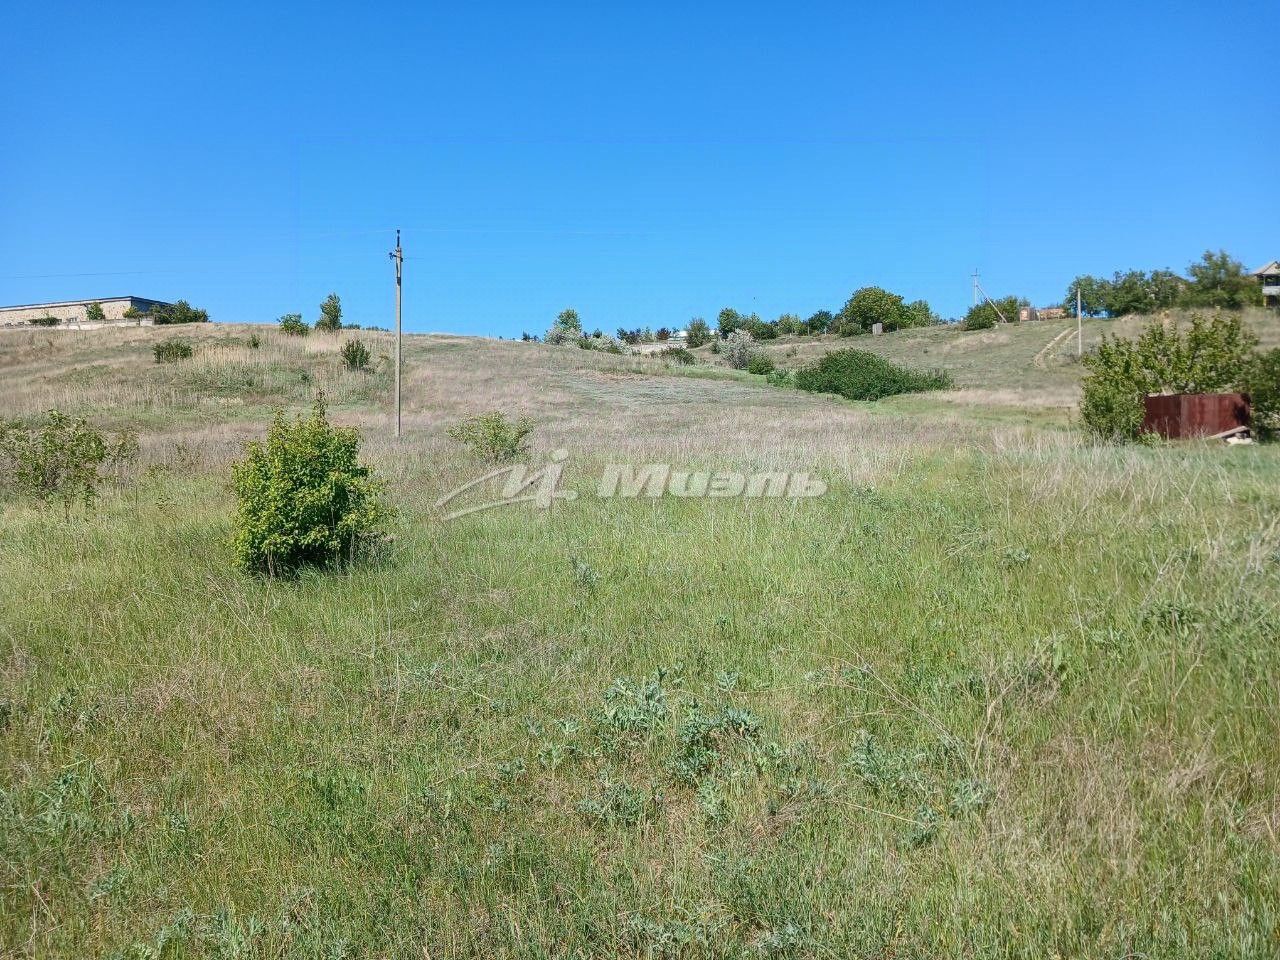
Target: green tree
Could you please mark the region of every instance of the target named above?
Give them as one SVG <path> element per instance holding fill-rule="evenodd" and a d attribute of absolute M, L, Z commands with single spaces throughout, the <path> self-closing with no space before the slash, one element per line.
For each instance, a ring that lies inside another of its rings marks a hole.
<path fill-rule="evenodd" d="M 105 322 L 106 318 L 105 312 L 99 302 L 89 303 L 86 309 L 86 319 L 88 322 L 97 323 Z"/>
<path fill-rule="evenodd" d="M 713 338 L 713 334 L 708 324 L 702 318 L 698 317 L 690 321 L 686 330 L 688 347 L 695 348 L 710 342 Z"/>
<path fill-rule="evenodd" d="M 339 296 L 335 293 L 330 293 L 320 305 L 320 315 L 314 325 L 316 331 L 329 332 L 336 332 L 342 330 L 342 310 Z"/>
<path fill-rule="evenodd" d="M 743 326 L 743 318 L 736 310 L 730 307 L 725 307 L 720 310 L 717 318 L 718 332 L 722 339 L 728 338 L 731 333 Z"/>
<path fill-rule="evenodd" d="M 1261 305 L 1263 301 L 1260 287 L 1241 262 L 1234 259 L 1224 249 L 1217 252 L 1206 251 L 1199 262 L 1189 265 L 1188 270 L 1191 280 L 1184 293 L 1182 301 L 1185 305 L 1229 309 L 1240 309 L 1247 306 Z"/>
<path fill-rule="evenodd" d="M 563 344 L 580 339 L 582 335 L 582 329 L 581 320 L 577 311 L 572 308 L 566 308 L 557 317 L 545 336 L 545 342 L 552 344 Z"/>
<path fill-rule="evenodd" d="M 294 313 L 281 316 L 278 320 L 280 330 L 284 333 L 291 336 L 308 336 L 311 327 L 302 320 L 301 314 Z"/>
<path fill-rule="evenodd" d="M 925 300 L 921 299 L 907 304 L 904 327 L 920 327 L 937 325 L 942 322 L 940 317 Z"/>
<path fill-rule="evenodd" d="M 1012 322 L 1017 320 L 1020 308 L 1029 305 L 1029 300 L 1011 295 L 993 301 L 986 299 L 969 309 L 963 321 L 963 329 L 971 331 L 992 328 L 999 322 Z"/>
<path fill-rule="evenodd" d="M 1106 302 L 1107 313 L 1112 317 L 1121 317 L 1132 314 L 1142 314 L 1151 312 L 1154 307 L 1154 300 L 1149 285 L 1147 276 L 1143 271 L 1132 270 L 1125 273 L 1116 272 L 1109 286 Z"/>
<path fill-rule="evenodd" d="M 834 321 L 834 316 L 829 310 L 818 310 L 809 317 L 806 322 L 810 335 L 818 335 L 826 333 L 831 327 Z"/>
<path fill-rule="evenodd" d="M 208 311 L 192 307 L 186 300 L 180 300 L 172 304 L 157 304 L 152 307 L 149 314 L 155 325 L 169 325 L 208 322 Z"/>
<path fill-rule="evenodd" d="M 1153 308 L 1157 310 L 1170 308 L 1178 304 L 1187 285 L 1187 281 L 1168 269 L 1154 270 L 1149 274 L 1147 281 Z"/>
<path fill-rule="evenodd" d="M 862 287 L 850 297 L 836 318 L 838 329 L 842 336 L 870 332 L 875 323 L 882 323 L 884 331 L 893 331 L 912 324 L 913 318 L 902 297 L 876 286 Z"/>
<path fill-rule="evenodd" d="M 1107 305 L 1110 293 L 1110 282 L 1104 279 L 1088 275 L 1080 275 L 1075 278 L 1068 287 L 1063 299 L 1063 306 L 1068 316 L 1076 317 L 1077 289 L 1080 296 L 1082 312 L 1086 317 L 1098 317 L 1107 312 Z"/>

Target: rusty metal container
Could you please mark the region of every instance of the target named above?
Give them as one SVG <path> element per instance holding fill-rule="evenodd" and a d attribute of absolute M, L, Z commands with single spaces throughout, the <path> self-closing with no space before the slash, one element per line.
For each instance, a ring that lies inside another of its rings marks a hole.
<path fill-rule="evenodd" d="M 1213 436 L 1236 428 L 1249 426 L 1251 418 L 1250 397 L 1241 393 L 1222 393 L 1218 394 L 1192 394 L 1152 395 L 1145 398 L 1143 432 L 1152 432 L 1169 439 L 1180 439 Z"/>

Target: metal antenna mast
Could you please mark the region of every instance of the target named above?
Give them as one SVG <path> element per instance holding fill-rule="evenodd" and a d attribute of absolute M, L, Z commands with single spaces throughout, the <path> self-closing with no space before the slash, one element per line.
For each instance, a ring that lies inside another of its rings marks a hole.
<path fill-rule="evenodd" d="M 401 351 L 402 329 L 402 272 L 403 256 L 399 229 L 396 230 L 396 249 L 389 254 L 395 265 L 395 407 L 395 435 L 398 439 L 401 435 L 401 372 L 402 368 Z"/>

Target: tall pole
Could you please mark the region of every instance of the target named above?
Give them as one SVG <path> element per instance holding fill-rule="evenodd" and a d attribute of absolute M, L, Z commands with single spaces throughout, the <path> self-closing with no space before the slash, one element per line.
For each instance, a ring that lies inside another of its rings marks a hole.
<path fill-rule="evenodd" d="M 979 282 L 978 280 L 979 274 L 976 268 L 972 276 L 973 284 L 973 306 L 977 306 L 979 302 Z"/>
<path fill-rule="evenodd" d="M 1081 289 L 1078 283 L 1076 292 L 1077 308 L 1077 354 L 1078 358 L 1082 356 L 1082 298 Z"/>
<path fill-rule="evenodd" d="M 400 238 L 400 230 L 397 229 L 396 248 L 390 255 L 395 263 L 395 311 L 396 315 L 395 328 L 396 335 L 395 348 L 395 435 L 398 439 L 401 435 L 401 375 L 402 365 L 401 352 L 402 330 L 402 271 L 403 255 Z"/>

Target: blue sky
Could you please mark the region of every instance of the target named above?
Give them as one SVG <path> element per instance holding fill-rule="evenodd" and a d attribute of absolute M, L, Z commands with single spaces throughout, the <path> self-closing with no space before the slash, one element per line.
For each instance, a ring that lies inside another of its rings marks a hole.
<path fill-rule="evenodd" d="M 789 3 L 269 5 L 232 2 L 204 5 L 24 4 L 5 9 L 0 37 L 0 304 L 123 294 L 190 300 L 220 320 L 265 322 L 292 311 L 313 320 L 326 293 L 339 292 L 349 321 L 387 325 L 392 317 L 391 249 L 396 226 L 404 227 L 406 328 L 510 336 L 544 329 L 562 307 L 576 306 L 588 327 L 676 326 L 729 305 L 768 317 L 838 307 L 854 288 L 875 282 L 955 316 L 967 308 L 975 266 L 988 292 L 1055 302 L 1075 273 L 1168 266 L 1180 270 L 1207 247 L 1224 247 L 1253 266 L 1280 256 L 1280 126 L 1273 115 L 1280 70 L 1260 31 L 1275 3 L 1053 5 Z"/>

